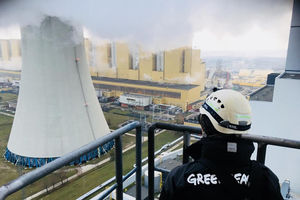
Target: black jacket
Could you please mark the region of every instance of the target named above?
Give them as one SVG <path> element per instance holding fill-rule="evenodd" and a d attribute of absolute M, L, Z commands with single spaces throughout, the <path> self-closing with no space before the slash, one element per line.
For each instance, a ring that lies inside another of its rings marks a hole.
<path fill-rule="evenodd" d="M 194 160 L 194 161 L 175 168 L 170 172 L 163 186 L 160 196 L 160 200 L 188 200 L 192 199 L 211 200 L 228 200 L 240 199 L 271 200 L 279 200 L 283 199 L 280 193 L 280 188 L 278 179 L 274 173 L 265 166 L 255 161 L 251 161 L 250 157 L 254 150 L 253 143 L 241 140 L 233 136 L 214 136 L 203 138 L 198 142 L 193 144 L 187 149 L 188 153 Z"/>

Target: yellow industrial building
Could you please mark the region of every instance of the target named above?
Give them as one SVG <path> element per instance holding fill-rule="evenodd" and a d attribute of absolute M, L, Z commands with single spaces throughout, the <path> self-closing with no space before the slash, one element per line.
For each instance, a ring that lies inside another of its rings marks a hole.
<path fill-rule="evenodd" d="M 138 48 L 134 48 L 130 49 L 126 43 L 110 43 L 97 46 L 92 44 L 89 40 L 85 39 L 85 44 L 87 55 L 92 77 L 95 87 L 105 91 L 104 94 L 108 96 L 119 96 L 125 93 L 149 95 L 153 97 L 153 103 L 158 104 L 168 104 L 178 106 L 185 110 L 193 107 L 193 105 L 201 100 L 201 93 L 204 89 L 205 83 L 205 65 L 200 58 L 200 50 L 186 47 L 166 51 L 162 51 L 154 53 L 145 52 Z"/>
<path fill-rule="evenodd" d="M 0 66 L 3 70 L 4 67 L 6 69 L 17 70 L 21 68 L 21 47 L 20 40 L 18 39 L 0 39 Z"/>
<path fill-rule="evenodd" d="M 232 84 L 234 85 L 245 86 L 249 87 L 260 88 L 264 86 L 266 82 L 268 75 L 274 72 L 273 70 L 259 69 L 261 70 L 255 69 L 257 70 L 245 69 L 241 69 L 239 72 L 238 76 L 234 77 L 233 76 Z"/>
<path fill-rule="evenodd" d="M 124 93 L 141 94 L 151 96 L 154 104 L 167 104 L 179 106 L 184 110 L 191 108 L 201 99 L 201 93 L 204 89 L 205 83 L 205 65 L 200 58 L 200 50 L 188 47 L 184 47 L 165 51 L 161 51 L 153 53 L 144 51 L 137 47 L 130 48 L 127 43 L 118 43 L 114 42 L 103 44 L 99 44 L 91 43 L 89 39 L 85 39 L 85 45 L 87 58 L 95 88 L 102 91 L 105 96 L 119 96 Z M 16 66 L 21 66 L 21 43 L 17 38 L 12 40 L 0 40 L 0 68 L 7 70 L 16 70 Z"/>

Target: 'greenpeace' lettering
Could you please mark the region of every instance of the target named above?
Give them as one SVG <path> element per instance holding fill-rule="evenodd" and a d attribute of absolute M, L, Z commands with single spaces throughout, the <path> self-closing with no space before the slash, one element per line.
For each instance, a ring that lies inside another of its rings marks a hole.
<path fill-rule="evenodd" d="M 214 184 L 212 185 L 219 184 L 220 184 L 220 182 L 215 174 L 204 174 L 198 173 L 196 174 L 190 174 L 187 179 L 187 181 L 189 184 L 198 185 L 203 184 L 207 185 Z M 241 184 L 247 185 L 249 180 L 249 175 L 238 173 L 237 173 L 233 175 L 233 176 L 237 181 L 240 185 Z"/>

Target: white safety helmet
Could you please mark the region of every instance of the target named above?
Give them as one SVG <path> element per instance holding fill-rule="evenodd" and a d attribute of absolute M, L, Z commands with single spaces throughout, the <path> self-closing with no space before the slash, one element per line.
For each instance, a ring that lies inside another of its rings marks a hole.
<path fill-rule="evenodd" d="M 240 93 L 236 91 L 228 89 L 223 89 L 214 92 L 207 97 L 206 100 L 200 109 L 200 115 L 206 115 L 209 119 L 212 124 L 217 131 L 226 134 L 242 134 L 247 133 L 251 126 L 251 110 L 249 101 Z"/>

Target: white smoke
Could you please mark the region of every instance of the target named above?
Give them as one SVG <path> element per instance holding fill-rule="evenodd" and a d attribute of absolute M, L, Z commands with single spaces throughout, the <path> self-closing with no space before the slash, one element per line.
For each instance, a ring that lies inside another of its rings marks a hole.
<path fill-rule="evenodd" d="M 0 69 L 9 70 L 17 71 L 21 70 L 22 63 L 22 59 L 20 57 L 18 58 L 12 58 L 11 60 L 7 61 L 0 60 Z"/>
<path fill-rule="evenodd" d="M 262 1 L 256 0 L 249 1 L 231 0 L 214 0 L 210 1 L 204 0 L 193 0 L 189 1 L 179 0 L 166 0 L 162 1 L 158 0 L 145 1 L 133 0 L 124 1 L 116 0 L 107 1 L 89 0 L 84 1 L 78 0 L 53 0 L 49 1 L 31 0 L 14 0 L 0 6 L 0 27 L 16 24 L 24 25 L 31 24 L 39 24 L 44 15 L 57 16 L 65 20 L 71 21 L 83 25 L 95 36 L 111 40 L 123 40 L 140 44 L 151 49 L 160 49 L 173 48 L 186 45 L 192 45 L 193 35 L 196 31 L 200 31 L 204 29 L 208 30 L 220 36 L 227 34 L 234 35 L 246 32 L 254 24 L 265 29 L 276 29 L 279 39 L 286 36 L 281 27 L 286 21 L 285 15 L 291 12 L 291 8 L 292 0 L 266 0 Z"/>
<path fill-rule="evenodd" d="M 148 81 L 152 81 L 152 77 L 150 75 L 146 74 L 144 74 L 144 79 Z"/>

